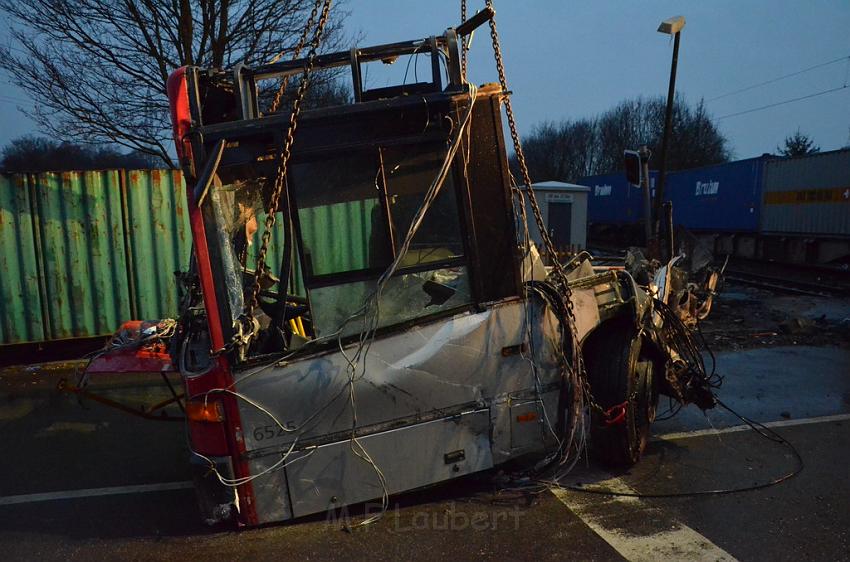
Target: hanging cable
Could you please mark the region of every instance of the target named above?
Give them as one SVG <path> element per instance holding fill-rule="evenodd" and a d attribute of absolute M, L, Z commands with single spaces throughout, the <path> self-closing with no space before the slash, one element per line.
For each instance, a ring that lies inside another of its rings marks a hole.
<path fill-rule="evenodd" d="M 850 55 L 846 55 L 832 60 L 809 67 L 799 71 L 784 75 L 762 82 L 707 99 L 706 102 L 710 102 L 734 95 L 745 92 L 786 79 L 792 77 L 797 76 L 810 71 L 816 69 L 831 65 L 841 61 L 850 61 Z"/>
<path fill-rule="evenodd" d="M 762 489 L 782 483 L 799 474 L 805 468 L 802 456 L 792 443 L 765 425 L 741 414 L 712 393 L 714 401 L 721 407 L 736 417 L 762 437 L 786 448 L 795 460 L 795 466 L 784 474 L 768 481 L 746 486 L 668 493 L 661 492 L 657 493 L 623 492 L 602 488 L 560 484 L 557 478 L 548 482 L 554 487 L 591 494 L 621 497 L 652 498 L 673 498 L 722 495 Z M 700 336 L 702 347 L 692 338 L 690 331 L 670 308 L 656 300 L 656 306 L 663 314 L 665 326 L 670 325 L 671 340 L 691 366 L 691 371 L 701 377 L 708 388 L 717 389 L 722 382 L 722 378 L 715 371 L 716 361 L 714 355 L 698 327 L 697 332 Z M 710 374 L 705 371 L 701 350 L 706 350 L 712 359 L 712 368 Z"/>
<path fill-rule="evenodd" d="M 717 117 L 717 120 L 743 115 L 771 108 L 820 96 L 848 88 L 847 84 L 841 86 L 825 90 L 811 94 L 790 99 L 754 108 Z"/>
<path fill-rule="evenodd" d="M 780 476 L 765 482 L 744 486 L 680 492 L 662 493 L 622 492 L 603 488 L 598 488 L 574 485 L 557 485 L 556 487 L 589 494 L 622 497 L 647 498 L 675 498 L 722 495 L 758 490 L 774 486 L 786 481 L 800 474 L 805 466 L 802 456 L 793 444 L 773 430 L 761 423 L 740 414 L 722 401 L 715 397 L 719 405 L 737 417 L 763 438 L 783 446 L 789 451 L 795 460 L 795 465 L 791 470 Z"/>

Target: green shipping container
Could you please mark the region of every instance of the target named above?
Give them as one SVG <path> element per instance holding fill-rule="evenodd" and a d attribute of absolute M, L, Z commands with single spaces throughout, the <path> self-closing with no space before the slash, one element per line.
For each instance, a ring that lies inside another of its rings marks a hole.
<path fill-rule="evenodd" d="M 25 174 L 12 176 L 0 176 L 0 269 L 0 344 L 39 341 L 45 340 L 45 327 L 40 288 L 41 281 L 33 220 L 33 204 Z"/>
<path fill-rule="evenodd" d="M 184 183 L 180 172 L 169 170 L 108 171 L 14 174 L 0 177 L 0 289 L 0 345 L 108 335 L 126 320 L 172 317 L 177 314 L 177 285 L 173 272 L 187 269 L 191 245 Z"/>
<path fill-rule="evenodd" d="M 151 320 L 175 316 L 178 312 L 177 281 L 173 273 L 187 270 L 192 244 L 185 187 L 181 172 L 169 170 L 139 170 L 127 172 L 123 187 L 126 199 L 127 252 L 132 266 L 129 270 L 130 291 L 133 296 L 130 308 L 134 319 Z"/>
<path fill-rule="evenodd" d="M 0 175 L 0 345 L 111 335 L 123 322 L 131 319 L 150 320 L 177 316 L 178 310 L 178 285 L 173 273 L 188 270 L 192 243 L 184 180 L 179 170 L 113 170 L 105 171 Z M 365 265 L 368 249 L 364 245 L 371 223 L 372 206 L 361 202 L 303 209 L 300 216 L 302 228 L 322 261 L 313 265 L 320 270 L 357 269 Z M 279 219 L 271 238 L 267 265 L 278 275 L 283 251 L 283 227 Z M 254 265 L 265 218 L 262 212 L 250 255 L 249 268 Z M 295 293 L 305 295 L 297 255 L 294 263 Z M 338 234 L 361 231 L 365 234 L 354 238 Z"/>
<path fill-rule="evenodd" d="M 36 234 L 40 243 L 41 264 L 44 279 L 42 299 L 46 302 L 47 319 L 46 339 L 51 340 L 95 336 L 112 332 L 122 322 L 130 318 L 127 272 L 128 263 L 125 249 L 119 171 L 98 171 L 33 174 L 26 176 L 34 194 L 36 213 Z"/>

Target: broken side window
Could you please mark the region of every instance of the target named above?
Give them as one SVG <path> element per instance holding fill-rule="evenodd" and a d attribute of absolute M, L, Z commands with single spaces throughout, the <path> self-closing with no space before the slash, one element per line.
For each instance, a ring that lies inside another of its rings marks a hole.
<path fill-rule="evenodd" d="M 387 283 L 381 295 L 377 309 L 377 327 L 384 327 L 458 308 L 472 302 L 466 266 L 395 275 Z M 338 331 L 344 336 L 359 333 L 363 328 L 362 318 L 357 314 L 366 300 L 375 291 L 376 279 L 315 288 L 309 291 L 313 314 L 313 323 L 318 336 L 334 334 Z"/>
<path fill-rule="evenodd" d="M 387 268 L 392 259 L 385 219 L 382 215 L 379 181 L 380 168 L 377 154 L 370 152 L 341 157 L 327 158 L 292 165 L 290 175 L 298 210 L 303 256 L 307 275 L 312 278 Z"/>
<path fill-rule="evenodd" d="M 437 175 L 446 153 L 445 145 L 410 145 L 386 149 L 375 149 L 339 157 L 328 157 L 292 165 L 289 181 L 295 196 L 307 287 L 317 336 L 334 335 L 341 327 L 343 336 L 356 333 L 363 329 L 362 320 L 354 317 L 375 290 L 378 277 L 387 269 L 396 255 L 429 187 Z M 383 327 L 469 305 L 472 300 L 463 248 L 463 241 L 455 185 L 450 173 L 428 212 L 397 272 L 385 285 L 378 306 L 378 326 Z"/>
<path fill-rule="evenodd" d="M 435 179 L 445 157 L 445 149 L 439 145 L 429 147 L 395 147 L 384 149 L 382 153 L 387 185 L 387 193 L 394 232 L 396 252 L 403 242 L 412 222 L 424 199 L 425 194 Z M 413 239 L 408 252 L 402 260 L 402 267 L 454 259 L 464 256 L 456 189 L 450 173 Z"/>

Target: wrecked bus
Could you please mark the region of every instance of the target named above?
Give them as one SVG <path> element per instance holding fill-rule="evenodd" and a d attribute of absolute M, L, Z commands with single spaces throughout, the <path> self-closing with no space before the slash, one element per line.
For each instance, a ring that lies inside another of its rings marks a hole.
<path fill-rule="evenodd" d="M 658 268 L 635 253 L 625 266 L 595 266 L 586 251 L 566 261 L 549 246 L 540 254 L 528 238 L 527 224 L 539 216 L 532 193 L 524 196 L 509 171 L 501 116 L 509 94 L 504 81 L 476 88 L 466 81 L 463 37 L 494 16 L 489 8 L 458 27 L 425 39 L 316 55 L 316 37 L 307 58 L 225 70 L 184 67 L 171 74 L 168 84 L 176 146 L 187 181 L 193 249 L 190 271 L 181 277 L 184 291 L 180 318 L 168 327 L 170 362 L 183 378 L 188 437 L 201 512 L 206 522 L 235 521 L 244 526 L 280 521 L 380 498 L 495 467 L 513 459 L 526 459 L 535 470 L 568 465 L 581 451 L 586 418 L 595 454 L 608 463 L 630 464 L 639 460 L 661 393 L 708 408 L 710 399 L 690 360 L 678 347 L 668 324 L 679 316 L 669 302 L 697 293 L 702 307 L 711 294 L 697 291 L 673 264 Z M 311 72 L 348 68 L 354 87 L 352 103 L 312 109 L 300 108 Z M 364 64 L 391 63 L 403 56 L 430 58 L 430 79 L 370 89 L 361 77 Z M 268 85 L 284 84 L 299 79 L 297 95 L 286 110 L 279 110 L 280 95 L 270 97 Z"/>

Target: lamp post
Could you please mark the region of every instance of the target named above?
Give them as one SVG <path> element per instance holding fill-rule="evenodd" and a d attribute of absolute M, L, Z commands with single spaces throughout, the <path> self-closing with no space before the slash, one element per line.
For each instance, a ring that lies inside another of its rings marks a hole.
<path fill-rule="evenodd" d="M 666 106 L 664 132 L 663 134 L 659 166 L 659 175 L 654 202 L 654 210 L 655 236 L 658 236 L 658 223 L 660 219 L 660 211 L 663 200 L 666 178 L 667 156 L 672 126 L 672 117 L 675 89 L 675 84 L 679 47 L 681 31 L 685 25 L 685 16 L 676 16 L 662 22 L 657 31 L 673 36 L 674 43 L 670 76 Z"/>
<path fill-rule="evenodd" d="M 652 226 L 650 174 L 649 165 L 651 154 L 650 150 L 646 145 L 642 145 L 638 152 L 641 164 L 641 186 L 643 191 L 644 213 L 644 219 L 645 223 L 644 227 L 645 244 L 648 248 L 652 239 Z"/>

